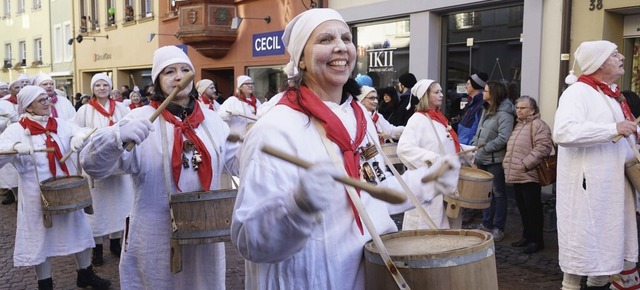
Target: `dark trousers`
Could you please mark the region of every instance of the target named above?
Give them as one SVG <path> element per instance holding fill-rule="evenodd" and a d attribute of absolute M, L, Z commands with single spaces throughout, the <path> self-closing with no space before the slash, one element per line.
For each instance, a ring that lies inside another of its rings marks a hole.
<path fill-rule="evenodd" d="M 523 226 L 523 238 L 541 245 L 543 244 L 543 209 L 541 199 L 541 187 L 539 183 L 533 182 L 527 183 L 519 183 L 513 184 L 516 203 L 520 213 Z"/>

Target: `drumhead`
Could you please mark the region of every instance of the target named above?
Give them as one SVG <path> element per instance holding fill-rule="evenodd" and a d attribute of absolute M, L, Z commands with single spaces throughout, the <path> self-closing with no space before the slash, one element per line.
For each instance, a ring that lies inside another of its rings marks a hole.
<path fill-rule="evenodd" d="M 73 187 L 86 183 L 86 179 L 82 176 L 68 176 L 66 177 L 56 177 L 47 179 L 41 182 L 41 187 L 45 189 L 57 189 Z"/>
<path fill-rule="evenodd" d="M 460 179 L 474 180 L 479 181 L 493 180 L 493 174 L 490 173 L 486 171 L 475 168 L 467 167 L 461 167 L 460 170 Z"/>

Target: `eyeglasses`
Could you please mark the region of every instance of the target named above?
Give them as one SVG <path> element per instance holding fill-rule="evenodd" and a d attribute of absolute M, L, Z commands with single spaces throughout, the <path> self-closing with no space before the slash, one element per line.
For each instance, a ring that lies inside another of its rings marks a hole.
<path fill-rule="evenodd" d="M 47 97 L 37 100 L 38 103 L 42 105 L 45 105 L 51 101 L 51 97 L 48 97 L 47 95 Z"/>
<path fill-rule="evenodd" d="M 366 97 L 364 98 L 372 101 L 377 100 L 377 97 L 376 96 L 372 96 L 370 97 Z"/>
<path fill-rule="evenodd" d="M 246 82 L 248 83 L 243 83 L 243 85 L 252 86 L 254 86 L 254 83 L 252 82 Z"/>

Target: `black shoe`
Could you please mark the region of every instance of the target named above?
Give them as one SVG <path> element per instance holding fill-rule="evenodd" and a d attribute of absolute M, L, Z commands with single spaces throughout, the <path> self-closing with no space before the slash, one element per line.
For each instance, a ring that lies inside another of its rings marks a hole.
<path fill-rule="evenodd" d="M 117 257 L 120 257 L 121 251 L 121 245 L 120 243 L 121 239 L 110 239 L 110 250 L 113 255 Z"/>
<path fill-rule="evenodd" d="M 537 252 L 543 249 L 545 247 L 540 244 L 533 242 L 531 242 L 523 252 L 525 254 L 532 254 Z"/>
<path fill-rule="evenodd" d="M 111 281 L 100 277 L 97 275 L 92 265 L 85 269 L 79 269 L 77 276 L 77 286 L 81 288 L 91 287 L 94 289 L 102 290 L 107 289 L 111 286 Z"/>
<path fill-rule="evenodd" d="M 48 279 L 38 280 L 38 290 L 53 290 L 53 283 L 52 278 L 46 278 Z"/>
<path fill-rule="evenodd" d="M 4 205 L 6 205 L 11 204 L 16 202 L 16 200 L 14 194 L 12 192 L 8 192 L 6 195 L 6 196 L 2 201 L 1 203 Z"/>
<path fill-rule="evenodd" d="M 101 244 L 97 244 L 95 248 L 93 248 L 92 253 L 92 264 L 97 267 L 100 266 L 101 266 L 104 264 L 103 253 L 103 245 Z"/>
<path fill-rule="evenodd" d="M 523 238 L 518 241 L 514 242 L 511 243 L 511 246 L 516 247 L 524 247 L 526 246 L 531 242 L 525 238 Z"/>

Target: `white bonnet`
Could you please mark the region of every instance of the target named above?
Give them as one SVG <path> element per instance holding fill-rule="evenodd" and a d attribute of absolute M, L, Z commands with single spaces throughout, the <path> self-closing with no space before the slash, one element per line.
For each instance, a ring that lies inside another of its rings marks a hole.
<path fill-rule="evenodd" d="M 411 94 L 415 96 L 420 100 L 426 94 L 428 89 L 431 84 L 435 82 L 434 80 L 428 79 L 420 79 L 411 89 Z"/>
<path fill-rule="evenodd" d="M 41 95 L 47 95 L 46 91 L 42 88 L 38 86 L 28 85 L 23 87 L 17 95 L 18 107 L 18 114 L 24 113 L 26 108 Z"/>
<path fill-rule="evenodd" d="M 166 46 L 158 48 L 154 53 L 152 69 L 152 81 L 154 84 L 158 76 L 163 69 L 170 65 L 180 63 L 185 63 L 189 65 L 194 72 L 195 70 L 194 66 L 187 55 L 186 55 L 184 51 L 176 46 Z"/>
<path fill-rule="evenodd" d="M 315 28 L 324 22 L 331 20 L 338 20 L 346 23 L 341 15 L 335 10 L 328 8 L 314 8 L 301 13 L 292 19 L 287 25 L 282 36 L 282 40 L 290 55 L 293 66 L 287 66 L 288 69 L 292 69 L 292 71 L 286 71 L 287 75 L 296 75 L 298 71 L 297 70 L 304 47 Z"/>
<path fill-rule="evenodd" d="M 40 72 L 34 78 L 33 85 L 39 86 L 42 82 L 49 80 L 53 81 L 53 80 L 48 74 Z"/>
<path fill-rule="evenodd" d="M 236 87 L 239 91 L 239 89 L 245 82 L 253 80 L 248 76 L 244 75 L 241 75 L 237 77 Z"/>
<path fill-rule="evenodd" d="M 196 85 L 196 90 L 197 90 L 199 95 L 202 95 L 203 93 L 207 88 L 213 84 L 213 81 L 212 81 L 208 79 L 203 79 L 199 81 L 198 81 Z"/>
<path fill-rule="evenodd" d="M 97 73 L 92 77 L 90 85 L 91 90 L 93 93 L 93 88 L 95 84 L 98 80 L 103 80 L 107 82 L 110 88 L 112 88 L 113 87 L 111 78 L 105 73 Z"/>
<path fill-rule="evenodd" d="M 358 101 L 362 101 L 368 94 L 372 92 L 376 92 L 376 91 L 373 87 L 367 86 L 362 86 L 361 89 L 361 94 L 357 96 Z"/>
<path fill-rule="evenodd" d="M 29 77 L 25 74 L 20 74 L 17 79 L 16 79 L 9 84 L 9 87 L 12 87 L 15 83 L 19 82 L 21 83 L 26 80 L 29 80 Z"/>
<path fill-rule="evenodd" d="M 8 83 L 0 81 L 0 87 L 6 87 L 4 86 L 8 87 Z"/>
<path fill-rule="evenodd" d="M 574 53 L 575 60 L 572 69 L 569 74 L 565 79 L 565 83 L 572 84 L 576 82 L 577 78 L 574 73 L 576 61 L 584 75 L 590 75 L 597 71 L 601 67 L 617 48 L 617 45 L 611 42 L 604 40 L 599 40 L 597 41 L 588 41 L 581 43 Z"/>

